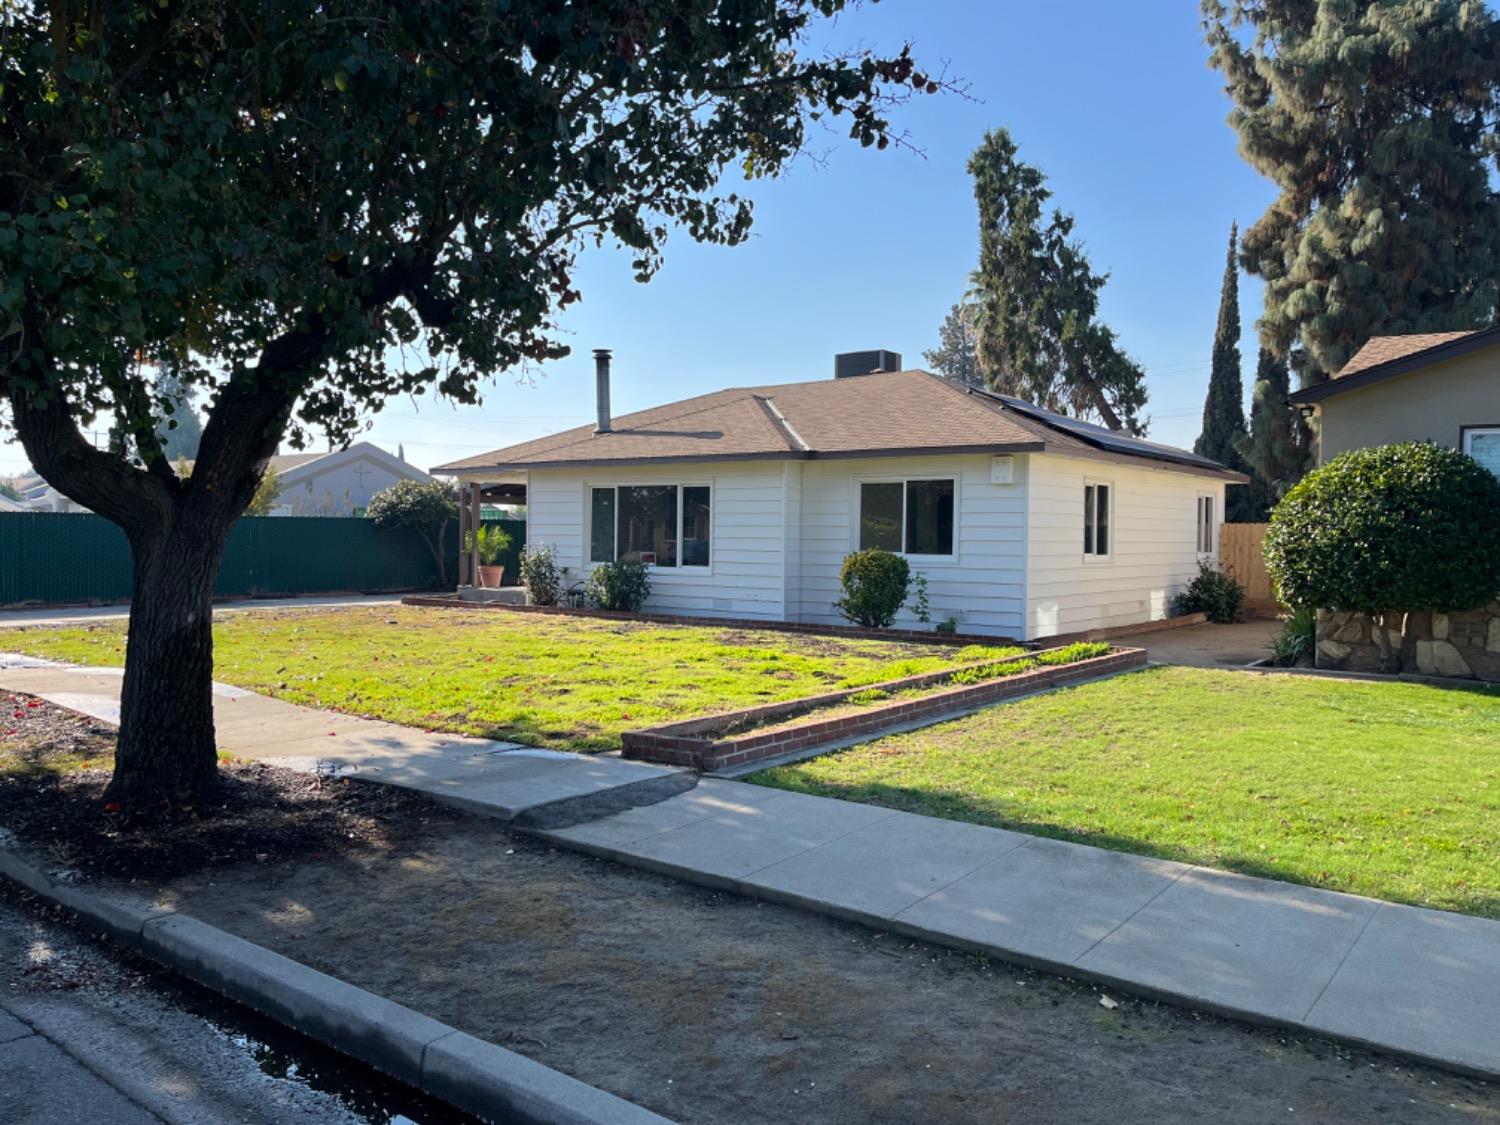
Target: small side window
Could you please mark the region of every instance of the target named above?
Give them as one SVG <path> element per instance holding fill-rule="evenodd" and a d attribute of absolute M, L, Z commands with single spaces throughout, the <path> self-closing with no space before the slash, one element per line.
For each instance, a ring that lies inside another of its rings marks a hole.
<path fill-rule="evenodd" d="M 1200 554 L 1212 554 L 1214 550 L 1214 537 L 1216 521 L 1215 512 L 1215 498 L 1211 496 L 1200 496 L 1198 500 L 1197 517 L 1197 549 Z"/>
<path fill-rule="evenodd" d="M 1110 504 L 1111 500 L 1111 485 L 1103 483 L 1086 483 L 1084 490 L 1084 556 L 1109 557 L 1111 550 Z"/>

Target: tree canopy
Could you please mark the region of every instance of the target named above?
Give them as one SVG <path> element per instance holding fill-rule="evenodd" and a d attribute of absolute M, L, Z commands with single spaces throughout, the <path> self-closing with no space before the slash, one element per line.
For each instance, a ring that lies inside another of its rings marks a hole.
<path fill-rule="evenodd" d="M 1108 275 L 1094 273 L 1080 241 L 1073 237 L 1074 217 L 1056 209 L 1043 212 L 1051 193 L 1040 170 L 1018 159 L 1018 148 L 1004 128 L 989 131 L 968 162 L 978 206 L 980 231 L 979 262 L 972 278 L 972 295 L 977 307 L 977 358 L 990 388 L 1026 399 L 1047 408 L 1101 419 L 1109 428 L 1144 435 L 1146 423 L 1138 416 L 1146 401 L 1145 372 L 1119 348 L 1113 331 L 1097 319 L 1099 295 Z"/>
<path fill-rule="evenodd" d="M 1249 431 L 1238 447 L 1254 482 L 1247 489 L 1253 509 L 1245 517 L 1253 521 L 1265 519 L 1272 508 L 1303 476 L 1308 464 L 1310 436 L 1295 409 L 1289 402 L 1290 378 L 1287 363 L 1262 347 L 1258 355 L 1256 379 L 1252 389 L 1252 402 Z"/>
<path fill-rule="evenodd" d="M 951 307 L 939 330 L 939 345 L 934 349 L 924 351 L 923 356 L 935 373 L 962 386 L 984 388 L 985 381 L 979 368 L 976 347 L 976 327 L 977 307 L 970 301 L 961 301 Z"/>
<path fill-rule="evenodd" d="M 1278 196 L 1243 238 L 1243 264 L 1266 284 L 1261 339 L 1277 355 L 1290 355 L 1305 384 L 1320 382 L 1339 370 L 1372 335 L 1466 329 L 1490 324 L 1495 318 L 1500 274 L 1500 201 L 1493 184 L 1500 65 L 1500 26 L 1485 5 L 1467 0 L 1355 0 L 1336 4 L 1299 0 L 1201 0 L 1212 65 L 1224 75 L 1242 156 L 1277 186 Z"/>
<path fill-rule="evenodd" d="M 582 247 L 607 240 L 630 249 L 639 279 L 653 275 L 674 227 L 700 241 L 736 245 L 750 234 L 751 202 L 718 186 L 726 173 L 773 177 L 801 152 L 811 122 L 841 123 L 859 144 L 884 148 L 899 139 L 887 122 L 893 101 L 942 87 L 908 52 L 818 54 L 808 40 L 846 0 L 635 0 L 563 5 L 550 0 L 172 0 L 16 0 L 0 7 L 0 397 L 33 466 L 59 490 L 126 529 L 136 582 L 112 802 L 128 809 L 178 803 L 214 781 L 209 598 L 229 527 L 250 501 L 282 438 L 298 449 L 315 430 L 342 444 L 388 395 L 428 390 L 473 403 L 487 377 L 567 352 L 553 330 L 557 312 L 577 299 L 574 264 Z M 139 358 L 171 354 L 183 388 L 197 388 L 209 405 L 193 473 L 179 479 L 156 436 L 163 396 L 140 372 Z M 79 429 L 103 418 L 118 440 L 97 450 Z"/>

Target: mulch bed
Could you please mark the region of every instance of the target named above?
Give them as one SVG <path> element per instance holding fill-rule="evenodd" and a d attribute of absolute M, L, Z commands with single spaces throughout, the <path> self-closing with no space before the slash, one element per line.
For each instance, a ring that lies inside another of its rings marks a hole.
<path fill-rule="evenodd" d="M 406 837 L 461 814 L 403 790 L 299 773 L 254 762 L 220 762 L 220 787 L 208 800 L 144 826 L 122 826 L 104 810 L 102 796 L 109 780 L 115 733 L 111 726 L 24 695 L 6 695 L 0 704 L 0 826 L 56 861 L 91 875 L 140 879 L 173 877 L 227 864 L 347 857 L 389 847 L 396 836 Z"/>

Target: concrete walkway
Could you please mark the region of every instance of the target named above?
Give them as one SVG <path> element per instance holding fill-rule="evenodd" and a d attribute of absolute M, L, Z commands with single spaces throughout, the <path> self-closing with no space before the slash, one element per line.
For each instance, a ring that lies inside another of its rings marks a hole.
<path fill-rule="evenodd" d="M 1242 667 L 1268 657 L 1270 641 L 1283 627 L 1279 620 L 1254 619 L 1230 625 L 1204 624 L 1115 637 L 1113 642 L 1124 646 L 1145 648 L 1149 660 L 1159 663 L 1215 668 Z"/>
<path fill-rule="evenodd" d="M 302 707 L 217 683 L 214 688 L 215 722 L 220 752 L 307 772 L 324 771 L 420 790 L 478 813 L 509 821 L 530 813 L 535 820 L 550 806 L 591 798 L 580 816 L 612 807 L 605 796 L 626 788 L 626 800 L 642 783 L 649 786 L 642 800 L 675 791 L 692 782 L 681 770 L 602 755 L 583 755 L 530 748 L 517 744 L 424 731 L 395 724 Z M 64 666 L 0 653 L 0 690 L 23 692 L 110 723 L 118 723 L 122 670 Z"/>
<path fill-rule="evenodd" d="M 711 778 L 605 756 L 585 757 L 442 735 L 308 709 L 221 686 L 215 699 L 222 749 L 301 770 L 336 766 L 370 780 L 405 786 L 523 826 L 573 848 L 700 883 L 810 909 L 948 946 L 967 949 L 1221 1013 L 1335 1036 L 1488 1077 L 1500 1077 L 1500 922 L 1409 907 L 1016 833 Z M 0 689 L 26 691 L 110 721 L 121 677 L 103 670 L 21 666 L 0 656 Z"/>
<path fill-rule="evenodd" d="M 822 912 L 952 947 L 963 948 L 1253 1021 L 1283 1024 L 1386 1049 L 1489 1077 L 1500 1076 L 1500 922 L 1399 905 L 1010 832 L 705 777 L 691 793 L 542 835 L 602 856 L 702 883 Z"/>
<path fill-rule="evenodd" d="M 0 628 L 28 626 L 68 626 L 98 621 L 123 620 L 129 617 L 129 604 L 115 604 L 106 606 L 50 607 L 15 609 L 0 609 Z M 233 600 L 216 604 L 214 614 L 285 609 L 341 608 L 364 605 L 398 604 L 404 595 L 314 595 L 286 598 Z"/>

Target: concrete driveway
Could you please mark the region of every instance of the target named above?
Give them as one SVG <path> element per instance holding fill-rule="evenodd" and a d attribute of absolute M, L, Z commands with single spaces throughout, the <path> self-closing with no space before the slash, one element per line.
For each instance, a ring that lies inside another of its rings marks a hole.
<path fill-rule="evenodd" d="M 1231 625 L 1205 624 L 1111 638 L 1116 644 L 1145 648 L 1151 661 L 1161 663 L 1216 668 L 1245 666 L 1266 657 L 1271 639 L 1280 631 L 1282 624 L 1279 620 L 1254 619 Z"/>

